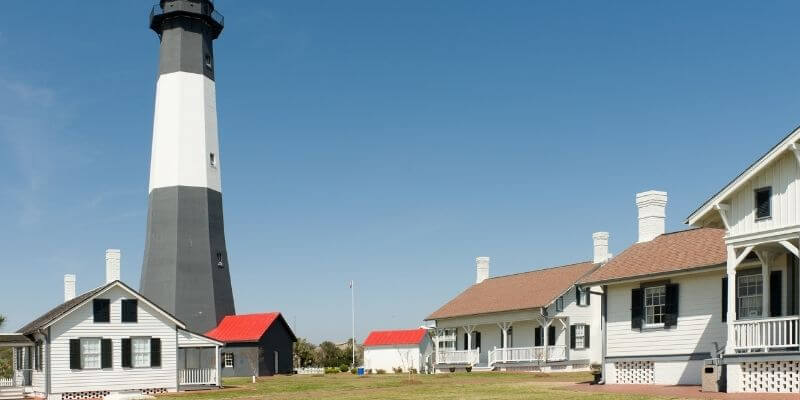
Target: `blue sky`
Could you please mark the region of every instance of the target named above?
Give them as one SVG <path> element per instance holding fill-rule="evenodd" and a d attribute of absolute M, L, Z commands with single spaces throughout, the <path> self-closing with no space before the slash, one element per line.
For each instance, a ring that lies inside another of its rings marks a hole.
<path fill-rule="evenodd" d="M 590 259 L 592 231 L 610 231 L 612 252 L 620 253 L 636 236 L 635 192 L 652 189 L 669 191 L 668 230 L 680 230 L 688 214 L 800 122 L 800 38 L 796 30 L 797 2 L 654 2 L 434 1 L 217 1 L 227 25 L 215 48 L 226 232 L 238 312 L 282 311 L 301 337 L 342 341 L 350 335 L 349 279 L 357 280 L 357 335 L 361 341 L 370 329 L 417 327 L 423 318 L 474 281 L 474 257 L 492 256 L 492 276 Z M 4 261 L 0 281 L 0 312 L 9 316 L 7 329 L 15 329 L 62 300 L 62 274 L 76 272 L 79 292 L 103 283 L 104 248 L 122 248 L 122 279 L 138 288 L 143 249 L 158 42 L 147 26 L 148 1 L 5 2 L 0 39 L 0 162 L 5 182 L 0 199 L 4 228 L 0 233 Z"/>

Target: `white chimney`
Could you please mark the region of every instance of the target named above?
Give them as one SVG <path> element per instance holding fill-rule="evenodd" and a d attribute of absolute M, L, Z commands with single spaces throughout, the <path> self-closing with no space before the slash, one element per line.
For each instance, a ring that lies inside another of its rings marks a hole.
<path fill-rule="evenodd" d="M 75 298 L 76 294 L 76 276 L 73 274 L 65 274 L 64 277 L 64 301 L 66 302 Z"/>
<path fill-rule="evenodd" d="M 665 232 L 665 210 L 667 202 L 667 193 L 662 191 L 651 191 L 653 190 L 636 194 L 636 202 L 638 210 L 639 243 L 650 241 Z"/>
<path fill-rule="evenodd" d="M 592 234 L 593 242 L 593 261 L 595 264 L 607 262 L 610 258 L 610 254 L 608 248 L 609 232 L 596 232 Z"/>
<path fill-rule="evenodd" d="M 105 253 L 106 277 L 106 283 L 110 283 L 115 281 L 120 280 L 121 254 L 119 249 L 107 249 Z"/>
<path fill-rule="evenodd" d="M 476 284 L 478 284 L 489 278 L 489 269 L 490 257 L 476 257 Z"/>

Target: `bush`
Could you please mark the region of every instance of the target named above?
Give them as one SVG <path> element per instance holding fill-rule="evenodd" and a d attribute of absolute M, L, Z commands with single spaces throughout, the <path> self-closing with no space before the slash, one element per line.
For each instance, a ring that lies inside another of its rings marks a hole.
<path fill-rule="evenodd" d="M 401 367 L 393 367 L 392 369 L 394 373 L 403 373 L 403 368 Z"/>
<path fill-rule="evenodd" d="M 418 373 L 417 369 L 413 368 L 410 368 L 409 371 L 410 374 L 416 374 Z"/>
<path fill-rule="evenodd" d="M 473 367 L 469 366 L 465 368 L 466 370 L 466 372 L 471 372 L 472 370 L 472 368 Z"/>
<path fill-rule="evenodd" d="M 387 372 L 383 369 L 377 369 L 376 372 L 378 374 L 384 374 Z"/>
<path fill-rule="evenodd" d="M 333 374 L 338 373 L 340 372 L 339 368 L 333 367 L 326 367 L 324 371 L 326 375 L 327 374 Z"/>
<path fill-rule="evenodd" d="M 339 368 L 340 372 L 346 372 L 350 369 L 349 366 L 345 365 L 341 365 Z"/>
<path fill-rule="evenodd" d="M 350 370 L 351 374 L 356 374 L 357 372 L 357 368 L 353 367 L 355 368 L 351 368 Z"/>

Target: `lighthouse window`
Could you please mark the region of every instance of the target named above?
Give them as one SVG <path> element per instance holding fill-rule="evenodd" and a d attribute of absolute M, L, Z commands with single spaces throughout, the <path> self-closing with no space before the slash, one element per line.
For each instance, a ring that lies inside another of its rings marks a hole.
<path fill-rule="evenodd" d="M 214 167 L 215 165 L 216 167 L 216 163 L 215 154 L 210 152 L 209 157 L 210 166 Z"/>
<path fill-rule="evenodd" d="M 212 69 L 213 69 L 212 60 L 210 55 L 206 54 L 205 57 L 205 64 L 207 68 Z"/>

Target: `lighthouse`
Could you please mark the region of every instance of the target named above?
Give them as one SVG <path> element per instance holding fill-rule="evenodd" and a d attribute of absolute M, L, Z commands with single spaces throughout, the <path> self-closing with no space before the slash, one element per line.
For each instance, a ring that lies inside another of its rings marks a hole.
<path fill-rule="evenodd" d="M 161 0 L 150 12 L 150 28 L 156 32 L 160 41 L 159 68 L 156 89 L 149 185 L 147 232 L 140 287 L 141 293 L 185 323 L 189 329 L 202 333 L 215 328 L 222 318 L 235 313 L 224 231 L 221 179 L 221 169 L 217 124 L 213 43 L 223 30 L 224 18 L 216 11 L 212 0 Z"/>

